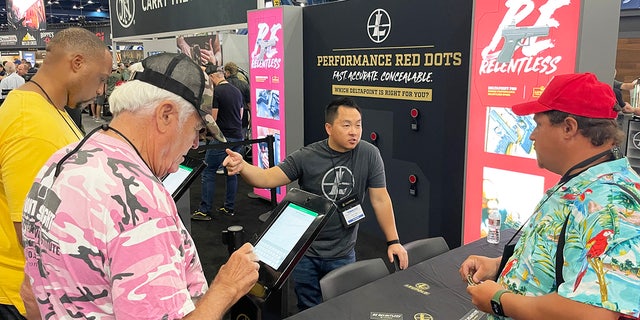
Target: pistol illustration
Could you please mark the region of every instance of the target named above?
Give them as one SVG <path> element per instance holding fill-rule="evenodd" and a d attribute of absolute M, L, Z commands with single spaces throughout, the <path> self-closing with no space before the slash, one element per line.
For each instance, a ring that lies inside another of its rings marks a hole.
<path fill-rule="evenodd" d="M 497 127 L 493 128 L 494 132 L 500 139 L 497 145 L 493 151 L 495 153 L 508 155 L 510 150 L 514 144 L 519 143 L 518 135 L 515 128 L 510 127 L 504 119 L 494 110 L 490 110 L 489 115 L 490 119 L 497 123 Z"/>
<path fill-rule="evenodd" d="M 502 49 L 496 60 L 501 63 L 508 63 L 511 59 L 517 46 L 523 46 L 525 40 L 532 37 L 539 36 L 547 36 L 549 32 L 549 26 L 537 27 L 516 27 L 515 22 L 503 28 L 502 35 L 505 41 Z"/>

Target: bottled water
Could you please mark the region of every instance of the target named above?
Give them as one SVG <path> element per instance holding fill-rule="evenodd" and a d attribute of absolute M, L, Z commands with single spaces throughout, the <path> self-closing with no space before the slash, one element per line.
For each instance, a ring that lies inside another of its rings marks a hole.
<path fill-rule="evenodd" d="M 488 227 L 487 242 L 493 244 L 498 244 L 500 240 L 501 216 L 497 207 L 488 207 Z"/>

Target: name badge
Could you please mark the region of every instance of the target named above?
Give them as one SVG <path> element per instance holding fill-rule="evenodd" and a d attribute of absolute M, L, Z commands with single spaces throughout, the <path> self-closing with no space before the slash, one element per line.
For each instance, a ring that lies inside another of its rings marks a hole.
<path fill-rule="evenodd" d="M 360 204 L 360 201 L 356 193 L 355 194 L 340 200 L 336 203 L 341 214 L 341 218 L 343 225 L 347 228 L 351 227 L 356 224 L 361 220 L 365 218 L 364 212 Z"/>

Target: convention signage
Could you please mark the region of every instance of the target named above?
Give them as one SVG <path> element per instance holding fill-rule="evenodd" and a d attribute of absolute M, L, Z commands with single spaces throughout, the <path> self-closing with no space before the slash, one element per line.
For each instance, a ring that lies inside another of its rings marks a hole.
<path fill-rule="evenodd" d="M 223 0 L 110 0 L 110 15 L 113 37 L 117 38 L 193 29 L 235 24 L 246 23 L 246 12 L 257 7 L 257 0 L 235 0 L 231 2 Z"/>
<path fill-rule="evenodd" d="M 30 30 L 22 28 L 18 30 L 7 32 L 0 32 L 0 48 L 21 49 L 26 49 L 45 48 L 47 44 L 51 41 L 57 32 L 61 31 L 63 29 L 45 30 Z M 92 32 L 106 44 L 111 45 L 110 31 L 109 27 L 87 27 L 86 29 Z"/>
<path fill-rule="evenodd" d="M 502 228 L 517 228 L 532 214 L 536 204 L 546 190 L 558 181 L 558 176 L 538 168 L 533 142 L 529 138 L 536 125 L 531 116 L 519 117 L 512 113 L 510 106 L 535 99 L 540 96 L 549 80 L 555 75 L 575 72 L 581 1 L 522 0 L 516 1 L 501 0 L 497 1 L 475 1 L 475 14 L 470 79 L 468 132 L 464 219 L 464 242 L 468 243 L 486 235 L 488 211 L 496 209 L 502 214 Z"/>
<path fill-rule="evenodd" d="M 274 158 L 276 166 L 286 156 L 285 149 L 280 146 L 286 146 L 285 121 L 286 102 L 285 89 L 284 58 L 285 54 L 284 41 L 284 28 L 288 27 L 284 20 L 284 8 L 280 6 L 268 9 L 251 11 L 247 12 L 250 62 L 250 83 L 252 90 L 252 132 L 255 138 L 263 138 L 269 135 L 274 136 Z M 266 141 L 253 146 L 253 164 L 265 169 L 270 167 L 268 153 L 268 147 Z M 266 189 L 255 188 L 253 192 L 265 198 L 270 198 L 270 191 Z M 285 187 L 277 187 L 277 200 L 281 201 L 284 197 Z"/>
<path fill-rule="evenodd" d="M 324 128 L 324 110 L 329 101 L 338 96 L 353 96 L 362 110 L 363 130 L 362 139 L 374 143 L 379 149 L 385 163 L 387 185 L 393 201 L 398 229 L 404 241 L 425 237 L 430 234 L 447 234 L 452 245 L 459 241 L 461 216 L 462 190 L 464 166 L 465 127 L 467 120 L 467 97 L 472 6 L 472 1 L 461 0 L 441 1 L 406 0 L 350 0 L 304 8 L 304 84 L 305 145 L 326 138 L 327 134 Z M 373 218 L 364 224 L 376 224 Z"/>
<path fill-rule="evenodd" d="M 36 30 L 30 30 L 25 28 L 21 28 L 21 29 L 10 32 L 0 32 L 0 48 L 34 48 L 45 47 L 40 37 L 40 31 Z"/>

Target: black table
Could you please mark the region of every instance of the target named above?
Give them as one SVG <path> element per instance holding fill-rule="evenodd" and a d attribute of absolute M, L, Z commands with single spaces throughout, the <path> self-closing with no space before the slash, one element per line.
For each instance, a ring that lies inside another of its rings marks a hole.
<path fill-rule="evenodd" d="M 490 244 L 483 238 L 440 255 L 346 293 L 288 318 L 292 320 L 307 319 L 355 319 L 361 320 L 372 319 L 399 319 L 408 320 L 415 319 L 419 320 L 440 319 L 460 319 L 475 309 L 466 290 L 467 285 L 460 277 L 458 271 L 461 264 L 471 254 L 482 255 L 492 257 L 500 256 L 504 246 L 516 230 L 507 230 L 502 232 L 501 241 L 498 245 Z"/>

